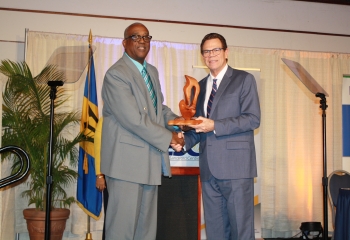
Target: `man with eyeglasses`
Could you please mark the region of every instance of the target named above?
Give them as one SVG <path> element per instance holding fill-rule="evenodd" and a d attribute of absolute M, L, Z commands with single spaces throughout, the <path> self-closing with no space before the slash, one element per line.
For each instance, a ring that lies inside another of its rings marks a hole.
<path fill-rule="evenodd" d="M 141 240 L 156 240 L 157 216 L 157 205 L 158 187 L 161 183 L 161 174 L 171 177 L 168 149 L 170 144 L 183 145 L 183 138 L 179 138 L 177 133 L 171 131 L 172 127 L 165 124 L 169 121 L 178 117 L 167 106 L 163 105 L 163 98 L 157 68 L 144 61 L 150 49 L 151 37 L 147 28 L 142 23 L 135 23 L 125 28 L 123 44 L 125 51 L 124 55 L 106 72 L 102 88 L 103 110 L 103 117 L 101 151 L 101 171 L 105 176 L 109 195 L 105 226 L 105 235 L 107 240 L 124 240 L 128 239 Z"/>
<path fill-rule="evenodd" d="M 210 69 L 210 74 L 199 82 L 200 88 L 200 93 L 197 100 L 196 115 L 198 120 L 202 120 L 201 124 L 188 126 L 195 130 L 185 132 L 185 145 L 187 150 L 199 142 L 199 161 L 207 239 L 212 240 L 255 240 L 254 231 L 254 178 L 257 174 L 254 139 L 254 130 L 260 126 L 260 108 L 256 82 L 253 76 L 247 72 L 231 68 L 227 63 L 229 51 L 224 37 L 216 33 L 210 33 L 204 37 L 200 45 L 203 58 L 206 65 Z"/>

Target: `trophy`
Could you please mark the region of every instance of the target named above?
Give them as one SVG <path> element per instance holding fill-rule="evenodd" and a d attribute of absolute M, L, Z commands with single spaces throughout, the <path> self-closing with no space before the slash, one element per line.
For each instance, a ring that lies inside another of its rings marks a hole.
<path fill-rule="evenodd" d="M 168 121 L 168 125 L 195 125 L 199 124 L 203 121 L 201 120 L 190 119 L 195 115 L 196 110 L 196 106 L 197 100 L 200 90 L 200 88 L 198 82 L 195 78 L 185 75 L 186 83 L 183 89 L 185 99 L 184 99 L 179 102 L 179 107 L 181 115 L 183 119 L 176 119 Z M 194 89 L 194 92 L 193 97 L 191 100 L 192 94 L 192 89 Z"/>

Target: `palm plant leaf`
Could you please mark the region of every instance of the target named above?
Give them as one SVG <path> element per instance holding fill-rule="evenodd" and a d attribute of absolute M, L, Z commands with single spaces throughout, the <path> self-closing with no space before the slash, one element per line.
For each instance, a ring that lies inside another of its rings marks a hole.
<path fill-rule="evenodd" d="M 2 146 L 15 145 L 21 147 L 27 152 L 31 159 L 31 164 L 30 177 L 27 182 L 29 189 L 23 192 L 22 196 L 28 198 L 28 205 L 35 204 L 36 208 L 45 210 L 46 170 L 49 146 L 50 120 L 51 101 L 50 96 L 51 88 L 46 84 L 48 81 L 63 80 L 63 73 L 57 70 L 55 66 L 46 66 L 37 76 L 33 77 L 29 68 L 25 62 L 18 63 L 6 60 L 1 62 L 0 71 L 8 78 L 3 95 L 3 123 L 4 133 L 2 139 Z M 68 197 L 64 188 L 75 182 L 78 173 L 64 164 L 68 159 L 70 166 L 76 167 L 78 159 L 78 153 L 77 144 L 85 138 L 81 133 L 74 134 L 74 127 L 80 123 L 80 113 L 77 111 L 66 111 L 65 104 L 69 97 L 65 92 L 63 88 L 58 88 L 56 92 L 56 97 L 54 101 L 55 108 L 53 140 L 54 144 L 53 150 L 52 169 L 53 182 L 52 187 L 52 207 L 59 206 L 68 206 L 74 201 L 74 197 Z M 18 159 L 8 158 L 8 154 L 2 154 L 2 160 L 6 159 L 13 161 L 12 170 L 14 171 L 19 167 L 19 163 Z"/>

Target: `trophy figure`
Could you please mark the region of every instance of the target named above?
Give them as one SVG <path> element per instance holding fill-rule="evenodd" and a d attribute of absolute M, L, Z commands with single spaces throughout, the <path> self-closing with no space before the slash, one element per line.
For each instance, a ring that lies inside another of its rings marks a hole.
<path fill-rule="evenodd" d="M 197 100 L 200 90 L 198 82 L 195 78 L 185 75 L 186 83 L 183 89 L 185 99 L 181 100 L 179 103 L 179 107 L 181 115 L 183 119 L 177 119 L 168 121 L 168 125 L 196 125 L 202 122 L 201 120 L 196 120 L 191 118 L 195 115 L 196 110 L 196 106 Z M 194 94 L 191 102 L 192 90 L 194 87 Z"/>

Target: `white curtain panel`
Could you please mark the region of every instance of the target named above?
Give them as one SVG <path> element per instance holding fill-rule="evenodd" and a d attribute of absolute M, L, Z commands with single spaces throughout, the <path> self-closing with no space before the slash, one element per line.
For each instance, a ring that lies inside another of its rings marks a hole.
<path fill-rule="evenodd" d="M 326 114 L 327 128 L 327 163 L 328 173 L 342 167 L 341 97 L 343 74 L 350 74 L 350 54 L 310 52 L 273 49 L 264 49 L 229 46 L 229 65 L 238 68 L 257 68 L 261 70 L 261 86 L 260 101 L 262 114 L 260 130 L 261 135 L 261 213 L 262 237 L 290 237 L 299 232 L 300 222 L 317 221 L 323 222 L 323 196 L 322 179 L 323 173 L 322 118 L 319 100 L 301 82 L 282 61 L 281 58 L 286 58 L 300 63 L 328 93 Z M 178 103 L 183 97 L 184 75 L 191 75 L 193 66 L 203 66 L 199 44 L 178 43 L 162 41 L 152 41 L 150 52 L 146 60 L 158 68 L 165 103 L 179 114 Z M 34 75 L 38 74 L 56 49 L 63 46 L 88 46 L 88 36 L 29 31 L 26 49 L 26 60 Z M 25 187 L 25 183 L 13 188 L 0 192 L 1 239 L 14 239 L 15 232 L 26 232 L 22 211 L 26 206 L 26 201 L 18 195 Z M 93 36 L 93 44 L 96 48 L 94 55 L 100 113 L 103 105 L 100 96 L 104 75 L 108 68 L 123 55 L 122 39 Z M 65 239 L 81 238 L 86 232 L 86 215 L 75 203 L 71 208 L 72 212 L 66 228 Z M 72 93 L 71 101 L 67 107 L 74 109 L 81 109 L 84 83 L 87 69 L 76 82 L 63 85 Z M 102 231 L 103 222 L 102 218 L 97 221 L 91 219 L 91 231 Z M 76 186 L 72 185 L 68 192 L 75 196 Z M 2 173 L 7 172 L 7 164 L 2 164 Z M 329 219 L 329 230 L 332 231 L 331 219 Z"/>

